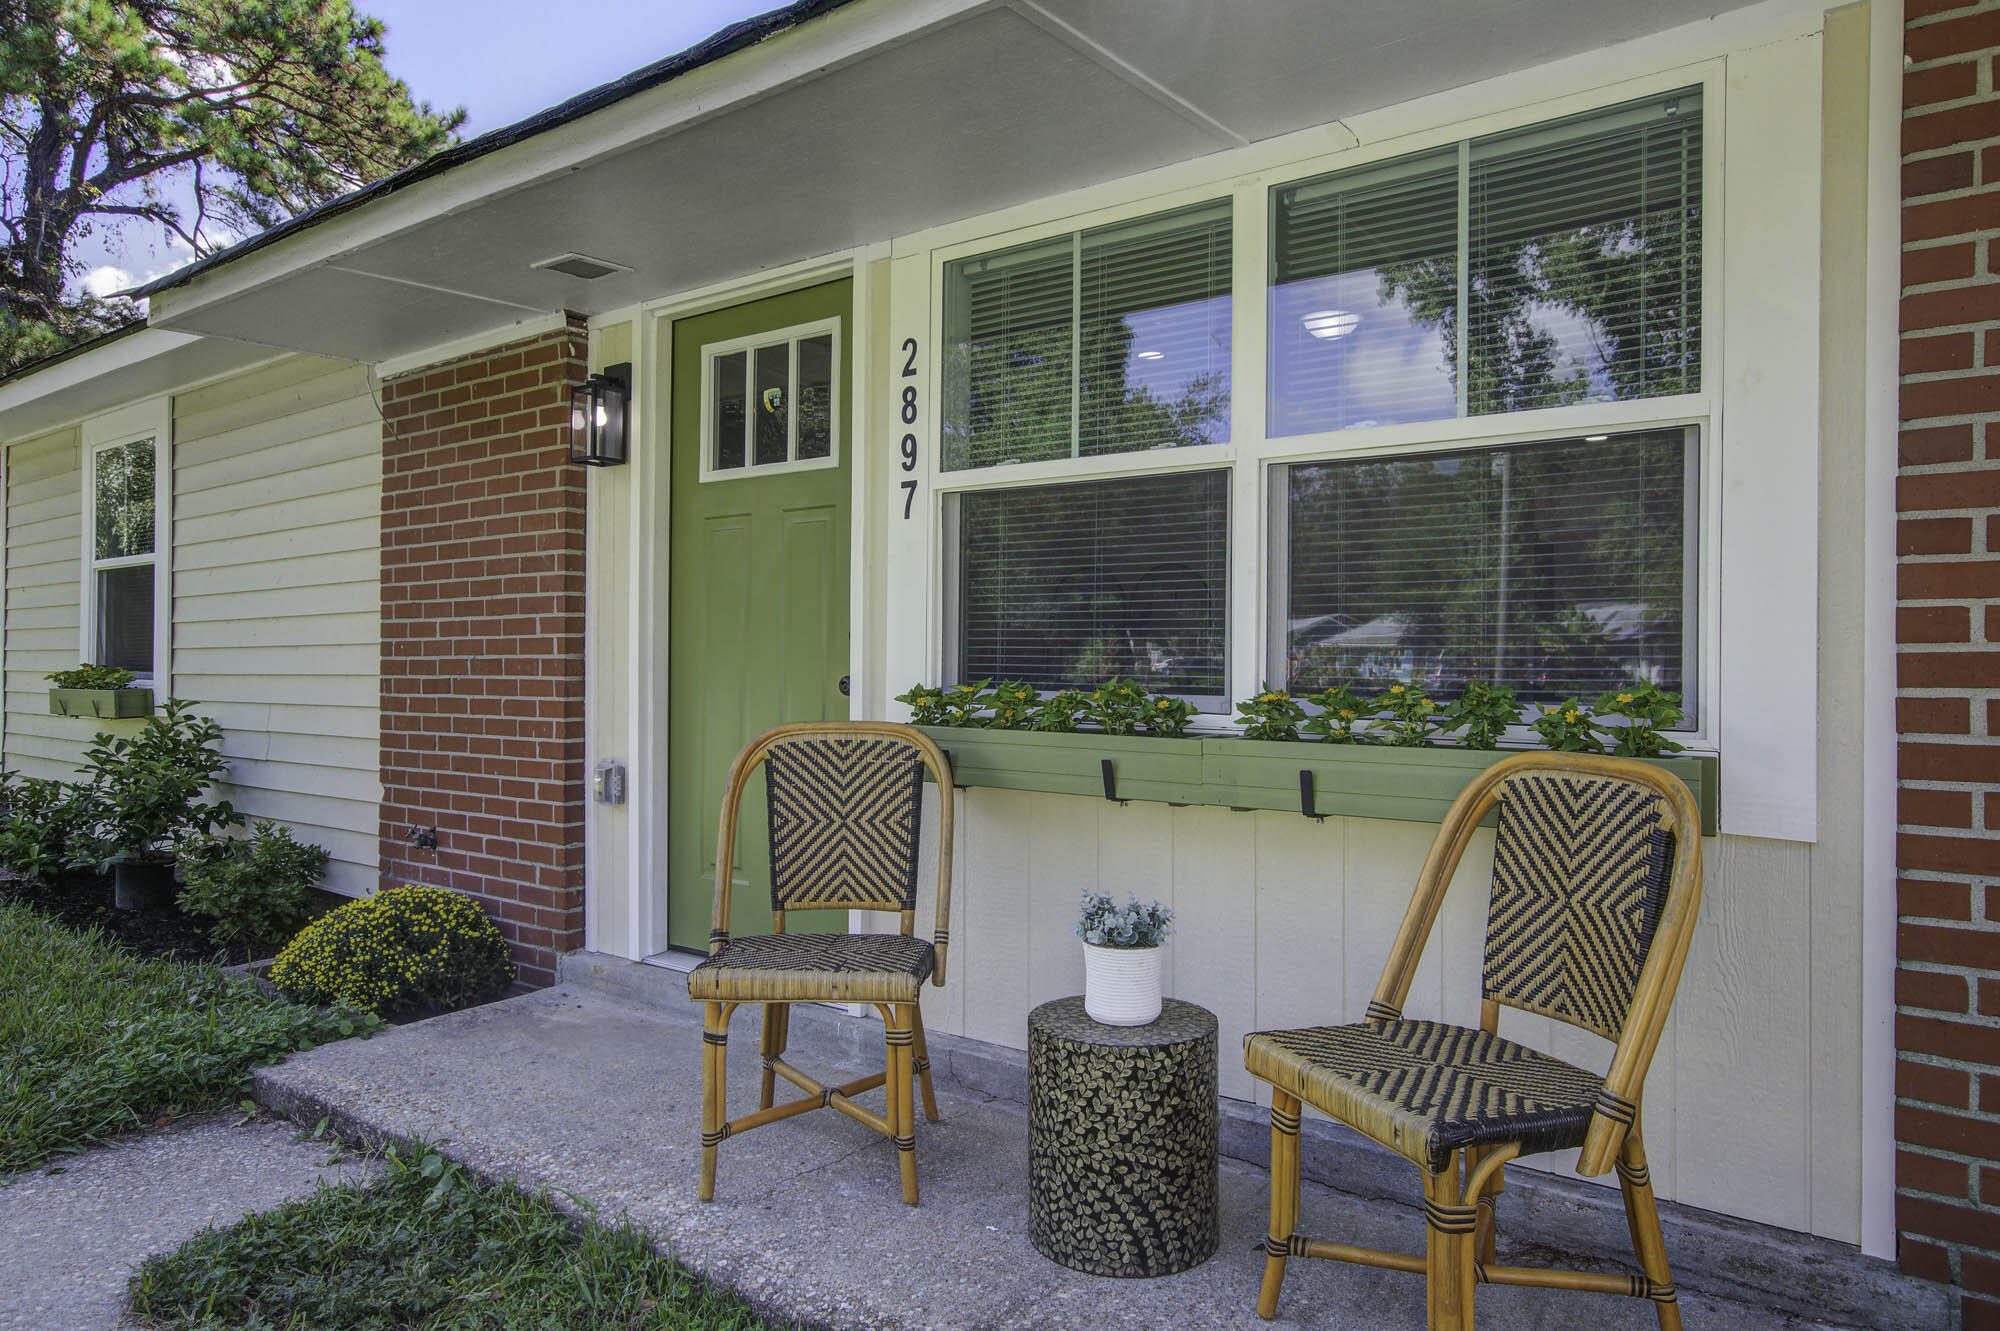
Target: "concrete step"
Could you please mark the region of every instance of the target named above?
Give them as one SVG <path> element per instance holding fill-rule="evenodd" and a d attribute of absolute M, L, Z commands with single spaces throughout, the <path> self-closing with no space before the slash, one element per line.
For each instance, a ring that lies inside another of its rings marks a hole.
<path fill-rule="evenodd" d="M 1804 1317 L 1887 1331 L 1933 1331 L 1950 1320 L 1946 1288 L 1903 1275 L 1893 1264 L 1865 1256 L 1854 1246 L 1670 1202 L 1661 1202 L 1661 1218 L 1677 1287 Z M 1499 1213 L 1502 1230 L 1549 1250 L 1537 1260 L 1623 1267 L 1633 1262 L 1622 1203 L 1617 1189 L 1520 1165 L 1509 1169 Z M 1418 1209 L 1422 1197 L 1414 1167 L 1402 1157 L 1328 1120 L 1309 1117 L 1302 1134 L 1302 1170 L 1306 1179 L 1361 1200 Z M 683 972 L 594 953 L 573 953 L 560 961 L 561 983 L 693 1015 Z M 936 1071 L 995 1099 L 1025 1104 L 1028 1095 L 1026 1051 L 933 1032 L 928 1040 Z M 801 1005 L 794 1008 L 791 1031 L 795 1046 L 831 1051 L 856 1064 L 880 1059 L 880 1026 L 870 1010 Z M 1223 1097 L 1220 1145 L 1224 1156 L 1267 1168 L 1270 1128 L 1266 1111 L 1250 1102 Z"/>

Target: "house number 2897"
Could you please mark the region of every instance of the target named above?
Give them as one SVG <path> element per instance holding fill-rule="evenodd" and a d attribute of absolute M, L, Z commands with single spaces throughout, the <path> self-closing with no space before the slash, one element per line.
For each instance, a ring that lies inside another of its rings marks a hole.
<path fill-rule="evenodd" d="M 906 382 L 901 388 L 899 418 L 905 428 L 900 445 L 901 468 L 904 473 L 913 472 L 917 467 L 918 447 L 917 436 L 912 429 L 918 418 L 918 388 L 916 382 Z M 901 345 L 905 356 L 900 376 L 906 380 L 916 380 L 918 373 L 917 367 L 918 345 L 916 338 L 906 338 Z M 904 520 L 913 517 L 913 506 L 918 484 L 916 478 L 907 476 L 899 482 L 904 498 Z"/>

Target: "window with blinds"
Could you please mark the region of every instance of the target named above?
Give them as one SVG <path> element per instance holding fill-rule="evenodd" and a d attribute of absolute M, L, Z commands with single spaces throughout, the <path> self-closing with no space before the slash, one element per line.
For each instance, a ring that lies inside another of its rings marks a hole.
<path fill-rule="evenodd" d="M 1080 232 L 946 264 L 944 272 L 945 381 L 944 466 L 949 470 L 1225 442 L 1229 436 L 1231 329 L 1231 204 L 1220 200 L 1196 207 Z"/>
<path fill-rule="evenodd" d="M 92 454 L 90 556 L 93 663 L 126 668 L 144 677 L 154 671 L 154 633 L 157 574 L 155 527 L 157 448 L 152 437 L 98 449 Z"/>
<path fill-rule="evenodd" d="M 1285 578 L 1273 640 L 1283 644 L 1279 672 L 1294 690 L 1314 691 L 1342 683 L 1369 690 L 1390 679 L 1415 679 L 1449 695 L 1474 680 L 1506 684 L 1527 702 L 1553 702 L 1640 679 L 1683 694 L 1690 727 L 1695 723 L 1696 432 L 1678 428 L 1491 448 L 1291 465 L 1282 479 L 1283 515 L 1274 562 Z"/>
<path fill-rule="evenodd" d="M 1698 87 L 1615 107 L 1273 189 L 1268 395 L 1270 432 L 1285 435 L 1694 392 L 1700 385 L 1703 106 Z"/>
<path fill-rule="evenodd" d="M 1091 686 L 1120 675 L 1215 708 L 1225 702 L 1228 552 L 1228 473 L 1190 470 L 1167 475 L 970 492 L 948 496 L 946 508 L 954 638 L 947 677 L 956 680 L 1024 680 L 1042 689 Z"/>

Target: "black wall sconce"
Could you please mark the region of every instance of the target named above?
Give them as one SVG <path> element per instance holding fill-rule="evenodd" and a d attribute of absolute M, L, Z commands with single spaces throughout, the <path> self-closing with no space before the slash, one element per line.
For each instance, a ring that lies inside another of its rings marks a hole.
<path fill-rule="evenodd" d="M 625 464 L 628 456 L 628 410 L 632 367 L 628 362 L 605 367 L 600 373 L 592 375 L 572 390 L 569 438 L 569 460 L 574 464 L 603 467 Z"/>

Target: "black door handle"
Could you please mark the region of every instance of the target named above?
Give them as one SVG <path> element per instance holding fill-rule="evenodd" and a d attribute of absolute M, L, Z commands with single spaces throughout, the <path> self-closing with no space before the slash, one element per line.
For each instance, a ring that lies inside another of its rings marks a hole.
<path fill-rule="evenodd" d="M 843 675 L 838 682 L 838 690 L 842 696 L 849 696 L 851 689 L 851 677 L 847 675 Z"/>

